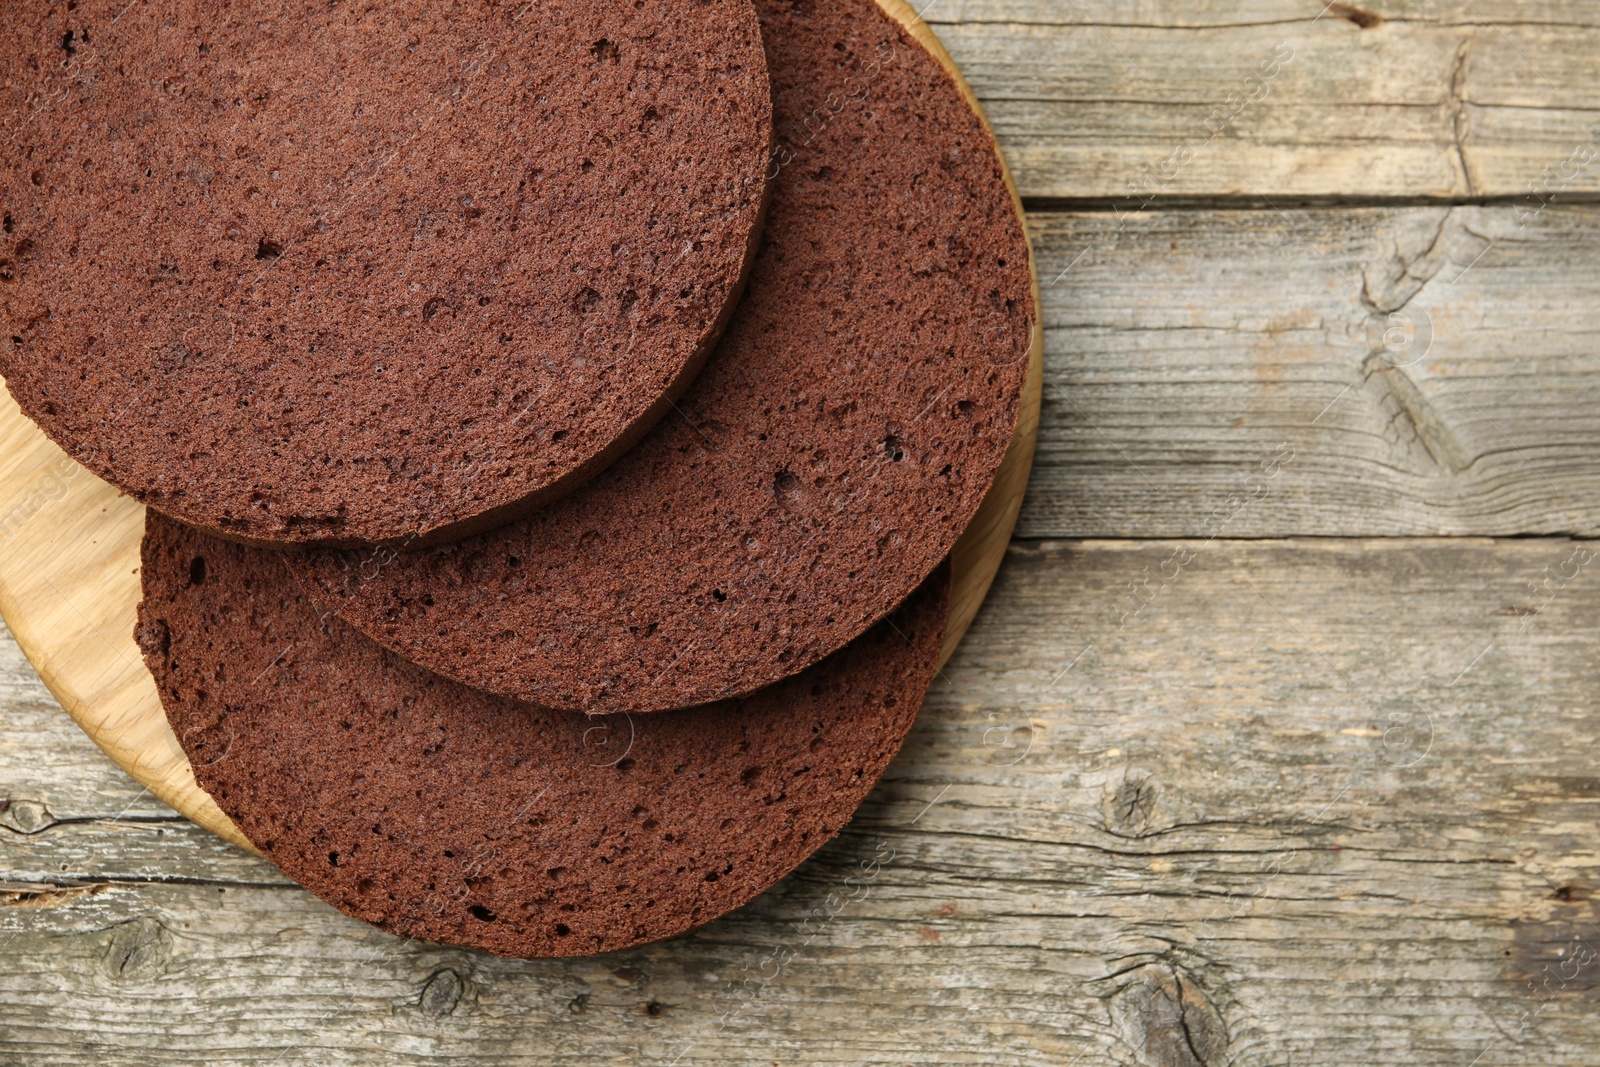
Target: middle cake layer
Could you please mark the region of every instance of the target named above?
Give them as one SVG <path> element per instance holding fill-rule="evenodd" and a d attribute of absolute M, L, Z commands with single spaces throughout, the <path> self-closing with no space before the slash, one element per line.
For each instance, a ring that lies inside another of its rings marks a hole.
<path fill-rule="evenodd" d="M 906 597 L 948 552 L 977 509 L 1010 443 L 1030 349 L 1033 309 L 1027 246 L 993 141 L 947 69 L 870 0 L 799 6 L 773 1 L 759 4 L 779 141 L 768 222 L 744 302 L 707 368 L 670 415 L 640 445 L 580 491 L 525 520 L 470 540 L 417 553 L 319 552 L 295 559 L 296 569 L 351 624 L 416 663 L 472 686 L 549 707 L 591 712 L 656 711 L 744 695 L 807 667 L 849 642 Z"/>

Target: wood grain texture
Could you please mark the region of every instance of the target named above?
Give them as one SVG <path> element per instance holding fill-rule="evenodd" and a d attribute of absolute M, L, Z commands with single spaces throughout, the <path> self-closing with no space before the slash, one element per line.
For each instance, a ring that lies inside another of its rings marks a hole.
<path fill-rule="evenodd" d="M 26 1064 L 691 1063 L 1348 1064 L 1590 1064 L 1599 1041 L 1599 789 L 1593 758 L 1600 563 L 1573 541 L 1393 540 L 1279 542 L 1019 543 L 892 771 L 846 834 L 755 904 L 684 939 L 593 960 L 521 963 L 385 938 L 282 882 L 273 869 L 188 825 L 155 819 L 156 808 L 69 732 L 28 750 L 49 764 L 25 772 L 23 752 L 5 757 L 13 797 L 48 807 L 48 827 L 0 833 L 7 868 L 33 888 L 0 913 L 0 1055 Z M 14 652 L 0 652 L 11 727 L 36 737 L 60 722 Z"/>
<path fill-rule="evenodd" d="M 1047 375 L 1039 455 L 1018 532 L 1029 537 L 1514 535 L 1528 533 L 1595 534 L 1600 523 L 1600 365 L 1594 358 L 1600 335 L 1600 206 L 1552 206 L 1536 214 L 1501 205 L 1362 209 L 1157 211 L 1122 218 L 1112 212 L 1036 213 L 1030 217 L 1044 291 Z M 1284 474 L 1264 486 L 1262 466 L 1277 463 Z"/>
<path fill-rule="evenodd" d="M 1248 3 L 1085 0 L 933 0 L 923 10 L 982 99 L 1027 198 L 1087 198 L 1139 203 L 1150 197 L 1477 197 L 1594 196 L 1600 188 L 1600 20 L 1591 3 L 1442 0 L 1324 5 L 1320 0 L 1256 0 Z"/>

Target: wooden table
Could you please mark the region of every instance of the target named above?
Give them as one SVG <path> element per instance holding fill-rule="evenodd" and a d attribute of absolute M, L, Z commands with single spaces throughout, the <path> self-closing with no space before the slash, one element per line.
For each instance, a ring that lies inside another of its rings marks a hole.
<path fill-rule="evenodd" d="M 1048 363 L 1039 459 L 1011 558 L 969 637 L 939 682 L 906 749 L 846 834 L 757 903 L 684 939 L 594 960 L 522 963 L 395 940 L 338 915 L 256 859 L 183 821 L 134 787 L 60 712 L 9 639 L 0 652 L 0 1063 L 9 1064 L 1205 1064 L 1592 1064 L 1600 1060 L 1600 707 L 1600 545 L 1600 357 L 1600 4 L 1543 0 L 1392 0 L 1370 10 L 1309 0 L 1116 4 L 1103 0 L 935 0 L 927 15 L 984 100 L 1026 196 L 1044 289 Z M 854 890 L 843 879 L 872 854 L 893 857 Z"/>

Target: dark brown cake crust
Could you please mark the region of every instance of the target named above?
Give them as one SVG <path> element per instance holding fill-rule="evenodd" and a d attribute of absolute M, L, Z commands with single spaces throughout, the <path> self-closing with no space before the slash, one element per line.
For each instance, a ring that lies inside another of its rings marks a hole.
<path fill-rule="evenodd" d="M 770 92 L 751 0 L 544 0 L 537 4 L 237 0 L 233 3 L 8 2 L 0 35 L 0 372 L 24 411 L 76 459 L 154 508 L 231 538 L 265 544 L 431 544 L 495 526 L 573 489 L 634 443 L 690 381 L 726 324 L 755 248 L 770 153 Z"/>
<path fill-rule="evenodd" d="M 990 137 L 941 66 L 869 0 L 800 3 L 759 3 L 773 84 L 778 166 L 765 234 L 745 299 L 718 350 L 672 416 L 590 485 L 526 520 L 475 539 L 397 558 L 317 552 L 294 564 L 353 625 L 417 663 L 476 687 L 555 708 L 603 712 L 664 710 L 752 692 L 822 659 L 878 621 L 935 567 L 969 523 L 1004 456 L 1015 425 L 1034 326 L 1027 244 Z"/>
<path fill-rule="evenodd" d="M 883 772 L 908 732 L 934 671 L 947 608 L 947 567 L 886 622 L 808 672 L 743 701 L 664 715 L 606 720 L 539 710 L 466 689 L 401 660 L 316 608 L 274 553 L 210 538 L 150 512 L 144 544 L 139 639 L 171 722 L 204 788 L 252 842 L 294 879 L 341 910 L 401 935 L 474 946 L 510 956 L 566 956 L 608 951 L 678 934 L 742 905 L 782 877 L 840 830 Z"/>

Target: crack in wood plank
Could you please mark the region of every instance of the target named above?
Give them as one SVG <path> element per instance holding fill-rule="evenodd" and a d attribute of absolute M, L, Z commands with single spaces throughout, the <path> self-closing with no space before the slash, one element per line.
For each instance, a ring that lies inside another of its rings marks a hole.
<path fill-rule="evenodd" d="M 1466 195 L 1470 198 L 1476 196 L 1479 184 L 1475 177 L 1466 152 L 1466 142 L 1471 129 L 1465 96 L 1466 76 L 1469 50 L 1472 42 L 1464 39 L 1457 52 L 1455 63 L 1451 72 L 1448 91 L 1452 114 L 1452 126 L 1454 137 L 1454 146 Z"/>

